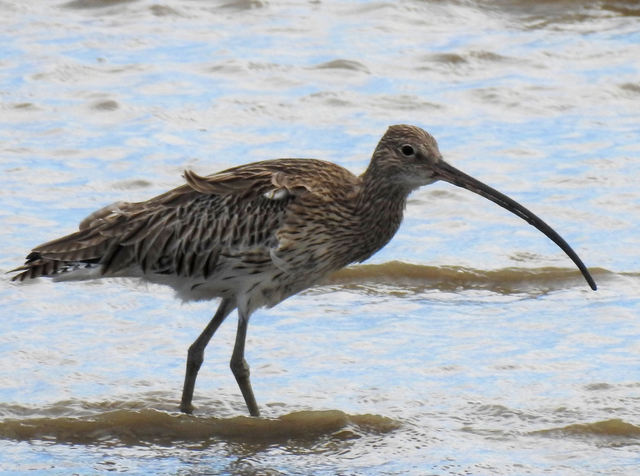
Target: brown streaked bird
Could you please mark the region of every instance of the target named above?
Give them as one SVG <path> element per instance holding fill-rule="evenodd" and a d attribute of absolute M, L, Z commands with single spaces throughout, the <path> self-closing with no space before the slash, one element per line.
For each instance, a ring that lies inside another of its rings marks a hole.
<path fill-rule="evenodd" d="M 25 265 L 14 270 L 13 280 L 21 281 L 44 276 L 60 280 L 80 280 L 104 277 L 133 277 L 171 286 L 183 300 L 222 299 L 213 318 L 189 348 L 181 404 L 181 411 L 191 413 L 195 381 L 204 357 L 205 348 L 219 326 L 235 308 L 238 312 L 238 328 L 230 365 L 251 416 L 260 416 L 250 382 L 249 367 L 243 356 L 249 316 L 259 307 L 270 307 L 311 286 L 329 274 L 352 263 L 364 261 L 388 243 L 400 225 L 408 195 L 421 186 L 442 180 L 479 194 L 522 218 L 556 243 L 575 263 L 592 289 L 596 291 L 596 284 L 580 258 L 560 235 L 529 210 L 508 197 L 453 167 L 443 160 L 435 139 L 420 127 L 396 124 L 389 128 L 376 147 L 367 170 L 358 177 L 336 164 L 312 159 L 279 159 L 242 165 L 205 177 L 185 171 L 186 184 L 144 202 L 132 203 L 118 202 L 96 211 L 81 222 L 77 232 L 38 246 L 27 256 Z"/>

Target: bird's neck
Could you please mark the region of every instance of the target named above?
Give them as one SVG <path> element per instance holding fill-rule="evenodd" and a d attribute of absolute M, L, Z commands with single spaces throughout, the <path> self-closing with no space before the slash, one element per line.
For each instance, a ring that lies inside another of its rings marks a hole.
<path fill-rule="evenodd" d="M 368 170 L 360 177 L 362 186 L 357 202 L 357 213 L 360 218 L 363 232 L 366 236 L 367 244 L 359 261 L 364 261 L 388 243 L 395 234 L 401 223 L 407 198 L 411 190 L 405 188 L 392 181 L 381 179 Z"/>

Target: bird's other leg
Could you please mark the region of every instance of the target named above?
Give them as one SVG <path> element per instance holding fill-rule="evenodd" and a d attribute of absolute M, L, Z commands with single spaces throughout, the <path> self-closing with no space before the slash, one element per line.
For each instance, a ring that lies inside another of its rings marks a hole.
<path fill-rule="evenodd" d="M 223 299 L 220 304 L 215 314 L 203 331 L 188 349 L 185 378 L 184 383 L 180 408 L 182 412 L 191 414 L 193 410 L 192 401 L 195 383 L 198 372 L 204 359 L 204 351 L 206 347 L 213 335 L 224 320 L 234 308 L 235 304 L 231 300 Z"/>
<path fill-rule="evenodd" d="M 246 336 L 248 324 L 248 316 L 238 308 L 238 326 L 236 339 L 230 363 L 231 370 L 235 377 L 243 396 L 248 409 L 251 416 L 258 417 L 260 414 L 253 392 L 250 381 L 250 372 L 248 364 L 244 358 L 244 353 Z"/>

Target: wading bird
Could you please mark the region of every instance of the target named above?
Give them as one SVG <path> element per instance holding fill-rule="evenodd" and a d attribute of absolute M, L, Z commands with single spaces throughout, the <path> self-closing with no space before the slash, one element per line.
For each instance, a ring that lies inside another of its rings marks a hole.
<path fill-rule="evenodd" d="M 219 326 L 235 308 L 238 313 L 238 327 L 230 364 L 251 416 L 259 416 L 259 410 L 250 384 L 249 367 L 244 358 L 245 342 L 250 315 L 261 306 L 270 307 L 311 286 L 329 274 L 352 263 L 364 261 L 388 243 L 400 225 L 408 195 L 417 188 L 442 180 L 479 194 L 524 219 L 556 243 L 575 263 L 592 289 L 596 289 L 595 283 L 582 261 L 564 239 L 542 220 L 517 202 L 453 167 L 443 160 L 435 139 L 420 127 L 396 125 L 389 128 L 376 147 L 367 170 L 358 177 L 336 164 L 312 159 L 280 159 L 247 164 L 204 177 L 185 171 L 186 184 L 144 202 L 118 202 L 96 211 L 81 222 L 77 232 L 35 247 L 12 279 L 20 281 L 45 276 L 60 280 L 81 280 L 105 277 L 133 277 L 171 286 L 183 300 L 221 299 L 216 314 L 189 348 L 181 404 L 182 412 L 191 413 L 194 387 L 206 346 Z"/>

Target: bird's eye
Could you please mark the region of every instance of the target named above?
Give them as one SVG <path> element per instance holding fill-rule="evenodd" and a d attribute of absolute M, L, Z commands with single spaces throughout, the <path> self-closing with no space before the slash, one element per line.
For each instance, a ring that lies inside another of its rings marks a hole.
<path fill-rule="evenodd" d="M 415 149 L 410 145 L 406 144 L 401 147 L 401 151 L 403 155 L 409 157 L 415 155 Z"/>

